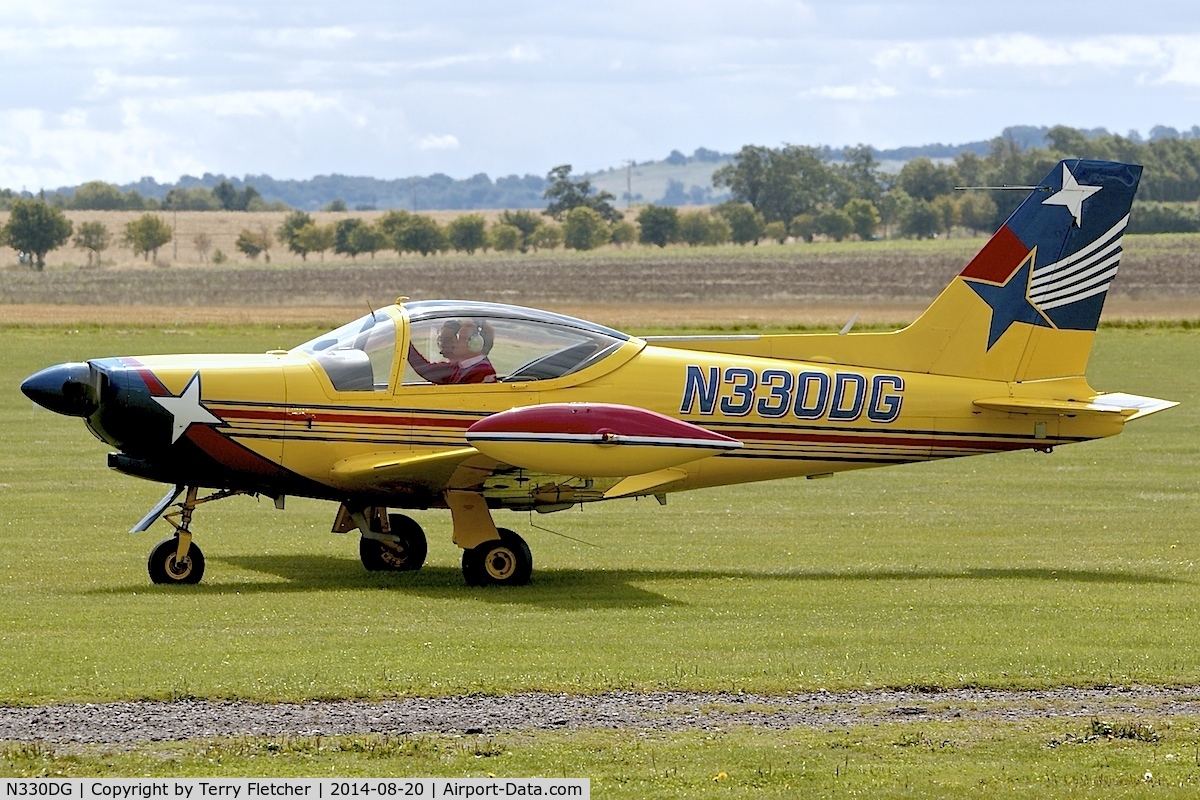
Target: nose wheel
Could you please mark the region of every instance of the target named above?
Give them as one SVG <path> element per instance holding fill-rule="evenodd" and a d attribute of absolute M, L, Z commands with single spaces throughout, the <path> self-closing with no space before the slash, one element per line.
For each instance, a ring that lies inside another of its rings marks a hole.
<path fill-rule="evenodd" d="M 189 545 L 183 558 L 179 558 L 180 538 L 176 536 L 161 541 L 150 553 L 147 566 L 151 581 L 156 584 L 199 584 L 204 572 L 205 564 L 203 555 L 199 547 L 193 543 Z"/>
<path fill-rule="evenodd" d="M 185 500 L 177 505 L 179 510 L 161 515 L 163 519 L 175 528 L 175 535 L 159 543 L 150 553 L 147 564 L 149 575 L 154 584 L 199 584 L 204 572 L 205 562 L 201 550 L 192 540 L 190 525 L 195 507 L 200 504 L 248 492 L 237 490 L 223 490 L 203 498 L 199 497 L 199 487 L 191 486 L 186 488 Z M 167 506 L 185 488 L 177 485 L 133 530 L 142 531 L 149 527 Z"/>

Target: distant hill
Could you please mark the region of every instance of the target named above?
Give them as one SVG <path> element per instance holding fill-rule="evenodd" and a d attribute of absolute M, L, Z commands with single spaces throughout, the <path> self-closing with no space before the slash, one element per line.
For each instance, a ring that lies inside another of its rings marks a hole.
<path fill-rule="evenodd" d="M 439 174 L 387 180 L 369 177 L 325 175 L 303 180 L 280 180 L 267 175 L 248 175 L 242 178 L 206 173 L 202 177 L 184 176 L 174 183 L 160 183 L 150 177 L 120 186 L 122 191 L 137 190 L 141 195 L 161 200 L 171 188 L 212 187 L 227 178 L 238 190 L 252 184 L 267 202 L 281 201 L 296 209 L 317 210 L 340 198 L 352 210 L 388 209 L 443 210 L 545 208 L 546 179 L 536 175 L 511 175 L 493 180 L 483 173 L 462 180 Z M 651 203 L 675 206 L 715 204 L 728 198 L 728 193 L 712 186 L 712 172 L 731 161 L 734 153 L 723 153 L 701 147 L 688 156 L 675 149 L 664 159 L 624 165 L 582 175 L 598 189 L 612 193 L 621 208 L 627 203 Z M 920 156 L 948 162 L 964 152 L 987 155 L 993 139 L 957 144 L 935 144 L 871 150 L 885 172 L 897 172 L 905 163 Z M 1009 126 L 1000 135 L 1023 149 L 1047 145 L 1048 126 Z M 1161 125 L 1151 129 L 1147 140 L 1200 138 L 1200 125 L 1184 131 Z M 843 159 L 844 148 L 821 147 L 826 158 L 835 162 Z M 1082 131 L 1089 139 L 1108 133 L 1103 127 Z M 1135 130 L 1125 137 L 1139 143 L 1145 141 Z M 77 187 L 62 187 L 56 192 L 71 196 Z"/>
<path fill-rule="evenodd" d="M 294 208 L 310 211 L 319 209 L 336 199 L 344 200 L 348 208 L 360 210 L 389 209 L 423 210 L 501 208 L 544 208 L 544 177 L 530 175 L 501 177 L 494 181 L 482 173 L 460 181 L 443 174 L 387 180 L 368 177 L 336 175 L 323 175 L 304 180 L 280 180 L 267 175 L 248 175 L 243 178 L 207 173 L 199 178 L 186 175 L 174 184 L 162 184 L 149 177 L 121 186 L 122 191 L 136 190 L 143 195 L 161 200 L 171 188 L 213 187 L 223 180 L 229 180 L 237 190 L 252 184 L 267 202 L 281 201 Z M 73 193 L 73 187 L 59 192 Z"/>

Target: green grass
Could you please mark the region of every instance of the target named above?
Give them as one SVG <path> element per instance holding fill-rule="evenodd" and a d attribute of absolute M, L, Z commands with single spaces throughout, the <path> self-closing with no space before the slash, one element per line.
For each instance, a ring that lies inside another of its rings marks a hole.
<path fill-rule="evenodd" d="M 671 733 L 602 730 L 489 736 L 393 736 L 244 738 L 149 744 L 135 751 L 103 747 L 77 748 L 69 752 L 32 744 L 0 745 L 0 773 L 17 776 L 151 776 L 370 777 L 590 777 L 593 797 L 690 797 L 710 792 L 737 798 L 816 796 L 918 797 L 1007 796 L 1056 797 L 1193 797 L 1200 788 L 1200 730 L 1194 720 L 1168 722 L 1142 738 L 1095 734 L 1096 729 L 1130 727 L 1147 731 L 1144 721 L 1064 719 L 982 724 L 970 721 L 867 725 L 843 729 L 774 731 L 742 728 Z"/>
<path fill-rule="evenodd" d="M 109 355 L 191 351 L 253 351 L 304 340 L 310 331 L 208 327 L 180 330 L 2 328 L 7 354 L 0 368 L 0 703 L 194 696 L 275 700 L 549 690 L 592 692 L 615 688 L 741 689 L 768 692 L 821 688 L 978 685 L 1003 687 L 1200 682 L 1199 480 L 1200 332 L 1188 329 L 1105 329 L 1099 336 L 1090 372 L 1094 386 L 1181 400 L 1185 405 L 1136 423 L 1121 437 L 1061 449 L 1052 455 L 1017 453 L 849 474 L 825 481 L 784 481 L 671 496 L 668 507 L 629 499 L 532 519 L 533 523 L 596 545 L 592 547 L 531 526 L 528 516 L 504 512 L 498 519 L 530 540 L 536 563 L 534 584 L 518 590 L 464 587 L 446 513 L 420 512 L 432 544 L 428 566 L 418 574 L 368 575 L 358 563 L 356 539 L 329 534 L 334 505 L 289 498 L 286 513 L 248 497 L 201 507 L 193 528 L 209 562 L 205 582 L 198 587 L 153 587 L 145 574 L 145 554 L 168 531 L 161 524 L 147 536 L 123 533 L 160 497 L 163 487 L 112 473 L 103 465 L 106 449 L 76 421 L 35 408 L 16 389 L 21 378 L 50 363 Z"/>

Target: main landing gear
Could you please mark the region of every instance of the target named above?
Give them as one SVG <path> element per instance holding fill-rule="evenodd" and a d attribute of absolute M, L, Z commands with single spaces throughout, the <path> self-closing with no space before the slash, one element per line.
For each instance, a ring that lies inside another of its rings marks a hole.
<path fill-rule="evenodd" d="M 511 586 L 527 584 L 531 578 L 533 562 L 529 545 L 515 531 L 495 526 L 485 499 L 477 493 L 451 490 L 444 494 L 452 513 L 455 543 L 462 549 L 462 570 L 466 583 L 471 586 L 504 585 Z M 412 571 L 420 569 L 425 560 L 428 546 L 424 532 L 416 521 L 402 514 L 390 514 L 381 506 L 356 507 L 343 503 L 331 529 L 336 533 L 347 533 L 356 529 L 360 532 L 359 554 L 363 565 L 368 571 Z"/>
<path fill-rule="evenodd" d="M 524 585 L 529 582 L 533 565 L 531 552 L 526 542 L 512 530 L 498 527 L 499 540 L 486 541 L 473 548 L 464 550 L 462 556 L 462 570 L 467 584 L 471 586 L 500 585 Z"/>
<path fill-rule="evenodd" d="M 416 521 L 402 514 L 389 514 L 385 516 L 379 515 L 371 520 L 370 531 L 361 535 L 359 548 L 360 558 L 364 567 L 369 571 L 416 571 L 423 566 L 428 550 L 428 544 L 423 530 Z M 385 518 L 387 530 L 383 530 Z"/>

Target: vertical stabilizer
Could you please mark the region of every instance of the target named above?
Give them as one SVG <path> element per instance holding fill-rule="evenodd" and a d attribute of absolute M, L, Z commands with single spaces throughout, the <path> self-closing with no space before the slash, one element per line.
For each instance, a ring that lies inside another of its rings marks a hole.
<path fill-rule="evenodd" d="M 959 275 L 955 276 L 919 319 L 905 329 L 891 333 L 801 334 L 724 338 L 701 345 L 709 351 L 851 365 L 872 368 L 1007 381 L 1026 381 L 1083 376 L 1108 288 L 1117 272 L 1123 234 L 1143 167 L 1122 163 L 1070 158 L 1058 163 Z M 674 339 L 673 345 L 698 348 L 703 336 Z"/>
<path fill-rule="evenodd" d="M 1107 292 L 1119 265 L 1122 238 L 1142 168 L 1136 165 L 1081 159 L 1061 160 L 1016 211 L 916 322 L 896 335 L 908 345 L 924 350 L 928 361 L 923 372 L 1017 381 L 1082 375 Z"/>

